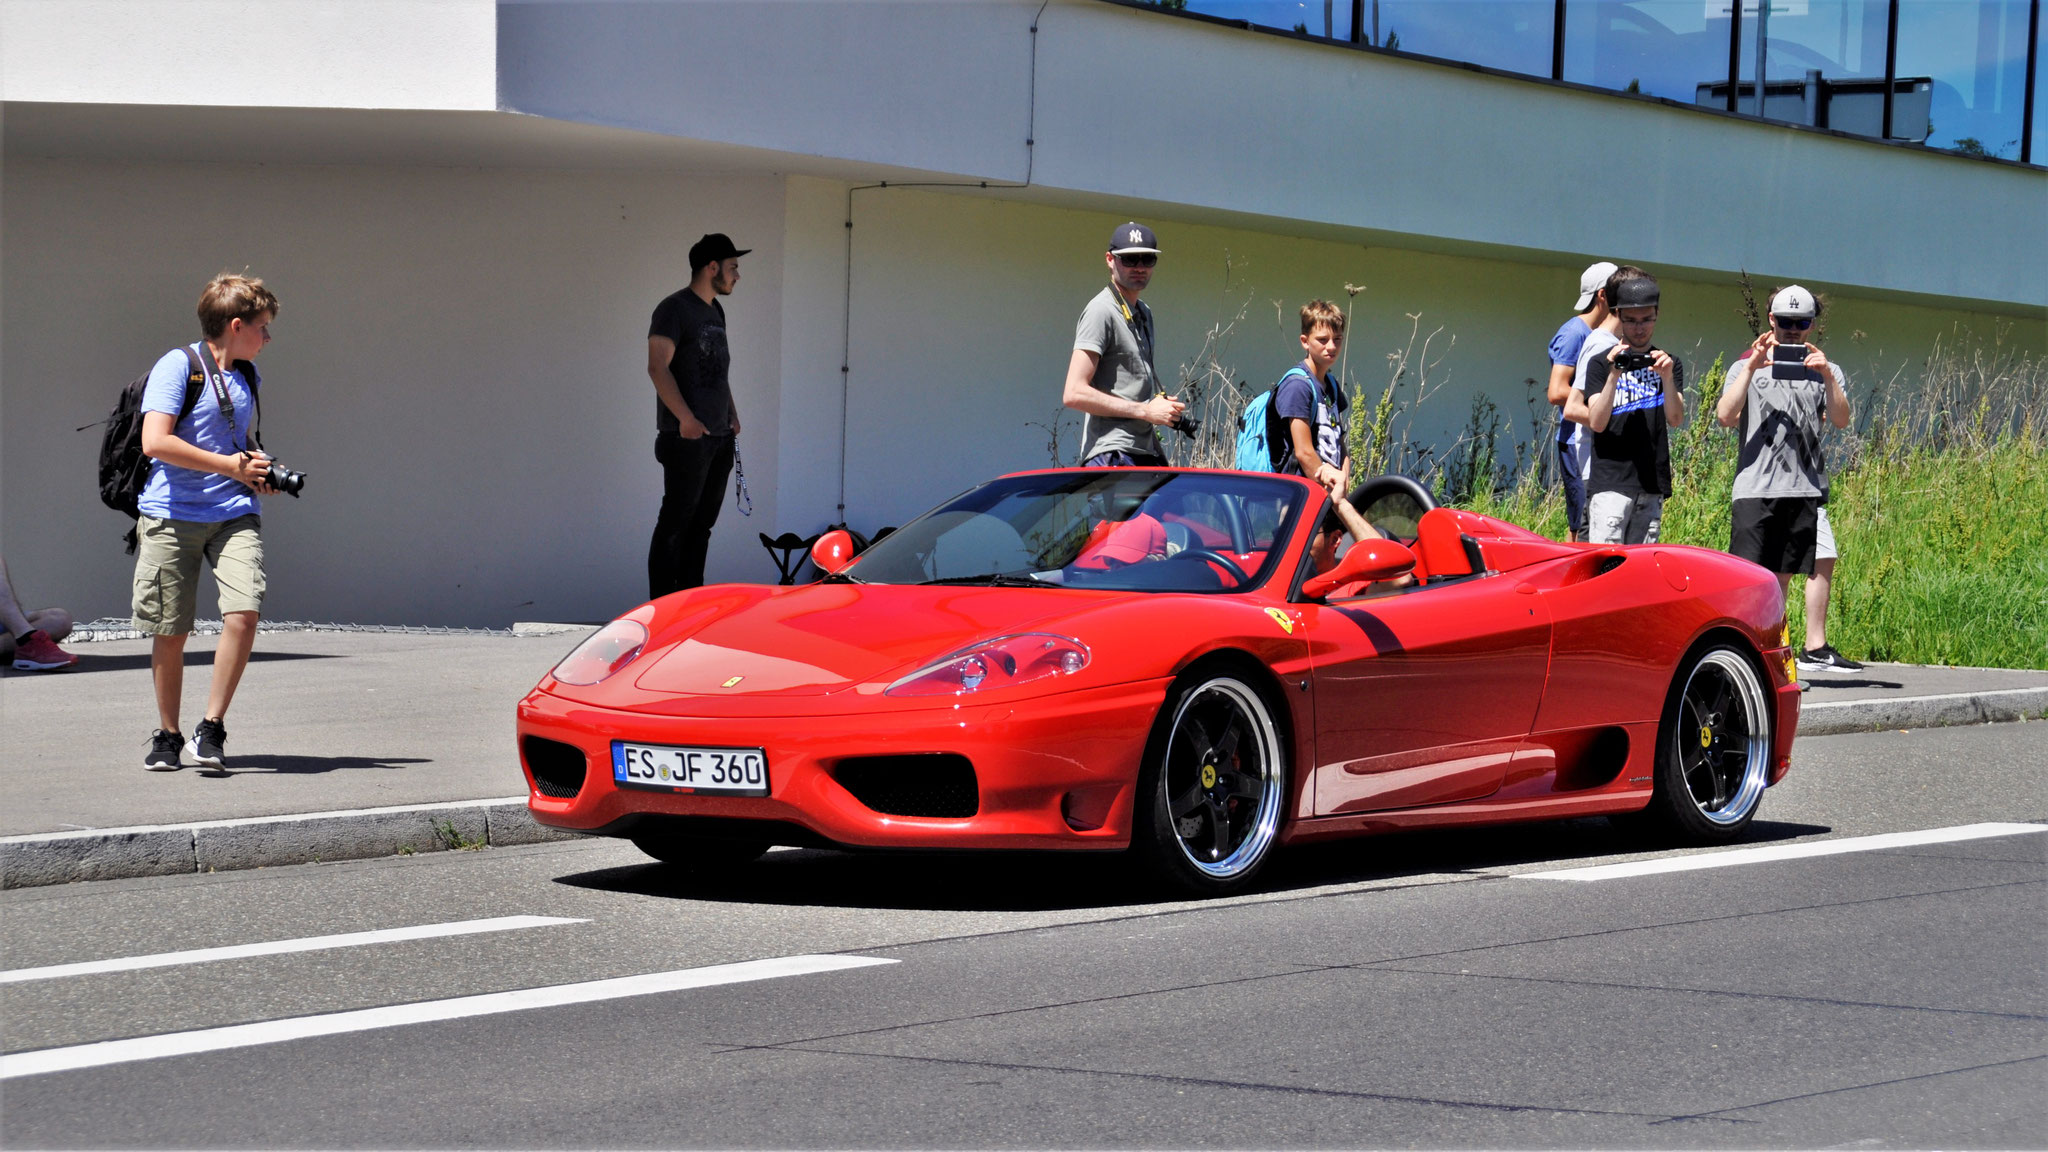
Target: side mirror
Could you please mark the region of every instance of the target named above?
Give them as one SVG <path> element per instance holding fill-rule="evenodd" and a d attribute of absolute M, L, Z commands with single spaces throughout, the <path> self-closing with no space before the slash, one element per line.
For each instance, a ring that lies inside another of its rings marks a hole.
<path fill-rule="evenodd" d="M 823 534 L 811 545 L 810 556 L 813 565 L 822 573 L 829 575 L 837 573 L 847 567 L 855 557 L 856 549 L 852 536 L 846 530 L 833 530 Z"/>
<path fill-rule="evenodd" d="M 1301 591 L 1308 598 L 1320 598 L 1341 585 L 1361 581 L 1370 582 L 1398 578 L 1415 568 L 1416 556 L 1406 547 L 1392 540 L 1374 539 L 1356 543 L 1329 571 L 1305 581 Z"/>

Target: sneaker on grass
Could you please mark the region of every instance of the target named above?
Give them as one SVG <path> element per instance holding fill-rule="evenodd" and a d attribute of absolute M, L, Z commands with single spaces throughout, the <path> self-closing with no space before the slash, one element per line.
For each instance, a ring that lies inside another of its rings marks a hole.
<path fill-rule="evenodd" d="M 181 752 L 185 741 L 179 732 L 158 729 L 151 739 L 149 752 L 145 755 L 144 764 L 145 768 L 152 771 L 175 771 L 182 767 Z"/>
<path fill-rule="evenodd" d="M 224 747 L 227 736 L 223 722 L 212 719 L 204 719 L 196 725 L 194 734 L 190 742 L 190 752 L 194 759 L 201 764 L 217 768 L 225 768 L 224 757 Z"/>
<path fill-rule="evenodd" d="M 27 671 L 44 671 L 68 668 L 77 662 L 77 656 L 62 649 L 41 629 L 35 629 L 18 638 L 13 665 L 15 669 Z"/>
<path fill-rule="evenodd" d="M 1829 644 L 1815 649 L 1803 651 L 1797 659 L 1797 667 L 1801 672 L 1816 673 L 1859 674 L 1865 671 L 1864 665 L 1844 657 Z"/>

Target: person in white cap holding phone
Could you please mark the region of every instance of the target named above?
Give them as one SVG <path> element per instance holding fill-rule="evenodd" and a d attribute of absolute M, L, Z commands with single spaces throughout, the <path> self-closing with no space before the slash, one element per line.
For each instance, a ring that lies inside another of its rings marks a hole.
<path fill-rule="evenodd" d="M 1852 417 L 1842 369 L 1827 358 L 1811 337 L 1822 306 L 1811 291 L 1793 284 L 1772 294 L 1768 325 L 1729 372 L 1716 410 L 1720 424 L 1739 430 L 1740 446 L 1733 495 L 1730 552 L 1776 572 L 1786 593 L 1794 574 L 1810 576 L 1806 598 L 1806 642 L 1796 664 L 1802 672 L 1861 673 L 1864 666 L 1839 654 L 1827 640 L 1826 611 L 1835 559 L 1832 532 L 1827 530 L 1824 506 L 1829 486 L 1821 440 L 1828 424 L 1846 429 Z"/>

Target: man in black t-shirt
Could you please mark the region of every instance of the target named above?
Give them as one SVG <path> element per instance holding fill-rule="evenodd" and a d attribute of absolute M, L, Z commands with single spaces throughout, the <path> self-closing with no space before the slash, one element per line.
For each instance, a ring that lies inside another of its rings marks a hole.
<path fill-rule="evenodd" d="M 1655 543 L 1659 536 L 1663 501 L 1672 491 L 1667 430 L 1685 422 L 1683 363 L 1651 342 L 1660 310 L 1660 290 L 1656 280 L 1638 268 L 1623 267 L 1610 278 L 1605 292 L 1619 320 L 1620 343 L 1582 358 L 1580 374 L 1566 403 L 1566 418 L 1583 424 L 1591 430 L 1590 467 L 1586 482 L 1588 537 L 1593 544 Z"/>
<path fill-rule="evenodd" d="M 658 396 L 655 455 L 664 468 L 664 495 L 648 556 L 650 598 L 701 585 L 711 532 L 721 507 L 725 482 L 731 473 L 740 424 L 727 379 L 730 359 L 723 308 L 715 297 L 730 294 L 739 279 L 738 260 L 752 250 L 737 249 L 725 234 L 706 234 L 690 249 L 691 284 L 661 301 L 653 312 L 648 339 L 648 372 Z"/>

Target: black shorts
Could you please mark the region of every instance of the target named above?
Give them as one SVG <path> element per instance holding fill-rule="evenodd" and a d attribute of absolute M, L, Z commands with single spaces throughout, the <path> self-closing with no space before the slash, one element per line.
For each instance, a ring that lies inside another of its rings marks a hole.
<path fill-rule="evenodd" d="M 1732 502 L 1730 553 L 1778 573 L 1812 575 L 1815 563 L 1817 523 L 1820 501 L 1818 497 L 1738 499 Z"/>

